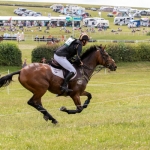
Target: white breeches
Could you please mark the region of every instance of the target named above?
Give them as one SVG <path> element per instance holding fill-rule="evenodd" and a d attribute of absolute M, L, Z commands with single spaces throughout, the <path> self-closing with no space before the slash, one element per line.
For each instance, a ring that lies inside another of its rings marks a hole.
<path fill-rule="evenodd" d="M 70 72 L 74 72 L 72 73 L 76 74 L 76 70 L 73 66 L 67 59 L 66 57 L 56 55 L 55 53 L 54 55 L 54 59 L 64 68 Z"/>

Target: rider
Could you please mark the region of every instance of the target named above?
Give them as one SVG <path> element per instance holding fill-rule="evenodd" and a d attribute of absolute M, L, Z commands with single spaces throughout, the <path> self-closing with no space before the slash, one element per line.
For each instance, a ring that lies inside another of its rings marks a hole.
<path fill-rule="evenodd" d="M 76 70 L 73 66 L 73 65 L 68 61 L 76 55 L 76 62 L 81 65 L 83 65 L 83 63 L 80 58 L 80 55 L 82 50 L 82 46 L 85 46 L 89 40 L 89 36 L 85 33 L 82 33 L 79 37 L 79 39 L 74 39 L 70 37 L 65 43 L 64 45 L 60 47 L 55 51 L 54 58 L 62 67 L 69 71 L 69 73 L 67 74 L 65 79 L 64 80 L 63 84 L 61 86 L 61 91 L 64 92 L 68 92 L 73 90 L 67 88 L 67 85 L 70 79 L 76 74 Z"/>

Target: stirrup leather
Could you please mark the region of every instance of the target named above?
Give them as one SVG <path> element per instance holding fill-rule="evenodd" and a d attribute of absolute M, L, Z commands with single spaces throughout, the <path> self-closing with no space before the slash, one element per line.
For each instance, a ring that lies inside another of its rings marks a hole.
<path fill-rule="evenodd" d="M 70 92 L 74 91 L 71 89 L 69 89 L 65 86 L 60 86 L 62 92 L 67 92 L 65 93 Z"/>

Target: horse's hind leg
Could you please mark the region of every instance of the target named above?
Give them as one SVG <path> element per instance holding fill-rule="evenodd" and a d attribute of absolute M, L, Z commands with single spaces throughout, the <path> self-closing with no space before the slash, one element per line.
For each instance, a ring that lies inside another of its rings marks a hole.
<path fill-rule="evenodd" d="M 41 96 L 39 99 L 36 95 L 32 95 L 34 96 L 28 101 L 28 104 L 32 106 L 42 113 L 43 113 L 44 116 L 43 117 L 46 121 L 51 120 L 52 120 L 53 125 L 54 124 L 57 124 L 58 123 L 57 120 L 52 117 L 52 115 L 50 115 L 50 114 L 42 105 L 41 100 Z"/>

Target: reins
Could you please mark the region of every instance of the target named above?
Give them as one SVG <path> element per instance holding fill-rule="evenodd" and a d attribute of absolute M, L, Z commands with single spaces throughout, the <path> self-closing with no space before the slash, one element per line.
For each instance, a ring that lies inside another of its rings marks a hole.
<path fill-rule="evenodd" d="M 94 73 L 93 72 L 91 76 L 86 75 L 88 74 L 85 75 L 86 72 L 84 72 L 84 69 L 90 70 L 94 70 L 85 65 L 83 65 L 81 66 L 82 70 L 82 73 L 83 79 L 84 77 L 87 81 L 88 82 L 91 78 L 93 76 L 99 72 L 104 68 L 106 67 L 100 66 L 99 66 L 97 71 Z"/>
<path fill-rule="evenodd" d="M 99 66 L 96 71 L 97 72 L 92 73 L 92 75 L 88 76 L 88 74 L 83 70 L 85 69 L 89 70 L 93 70 L 93 68 L 91 68 L 83 64 L 81 67 L 82 80 L 83 78 L 87 80 L 87 83 L 91 78 L 91 77 L 98 73 L 104 68 L 106 68 L 107 62 L 108 61 L 105 57 L 104 54 L 105 56 L 105 54 L 101 48 L 99 47 L 96 48 L 99 49 L 99 50 L 101 54 L 102 59 L 105 61 L 105 66 Z"/>
<path fill-rule="evenodd" d="M 92 69 L 87 66 L 83 64 L 81 67 L 86 69 L 89 70 L 94 70 Z"/>
<path fill-rule="evenodd" d="M 91 77 L 98 73 L 104 68 L 106 67 L 103 66 L 99 66 L 97 72 L 93 73 L 89 78 L 90 81 Z"/>

